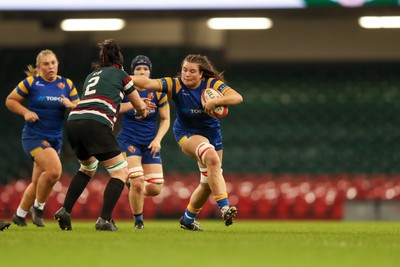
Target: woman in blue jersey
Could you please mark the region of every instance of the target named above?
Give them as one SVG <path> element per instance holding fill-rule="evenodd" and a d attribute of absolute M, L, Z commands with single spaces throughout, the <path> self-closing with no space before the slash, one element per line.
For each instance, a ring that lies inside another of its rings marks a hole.
<path fill-rule="evenodd" d="M 137 87 L 140 96 L 148 99 L 155 104 L 156 108 L 150 112 L 147 118 L 142 120 L 137 119 L 135 111 L 130 103 L 122 104 L 120 113 L 123 113 L 122 127 L 117 138 L 118 142 L 125 157 L 128 163 L 129 174 L 127 183 L 129 186 L 129 201 L 134 218 L 134 224 L 136 229 L 144 229 L 143 218 L 144 196 L 156 196 L 161 192 L 164 181 L 162 164 L 160 151 L 161 147 L 161 142 L 168 130 L 170 125 L 170 113 L 168 99 L 166 93 L 155 92 Z M 139 55 L 132 60 L 131 67 L 131 73 L 134 75 L 142 75 L 149 78 L 152 69 L 152 65 L 150 60 L 147 56 Z M 157 114 L 159 115 L 160 121 L 157 130 Z M 123 102 L 127 102 L 126 98 Z"/>
<path fill-rule="evenodd" d="M 80 163 L 80 168 L 72 179 L 67 191 L 66 197 L 63 206 L 53 215 L 62 230 L 72 230 L 71 219 L 71 214 L 73 207 L 90 180 L 95 175 L 99 161 L 109 173 L 110 179 L 104 190 L 103 203 L 100 216 L 96 222 L 94 229 L 104 231 L 118 231 L 111 214 L 122 192 L 128 176 L 127 163 L 121 153 L 120 148 L 112 132 L 116 121 L 122 99 L 126 96 L 141 117 L 146 117 L 148 113 L 146 104 L 135 89 L 131 78 L 123 69 L 123 59 L 120 48 L 114 40 L 110 39 L 99 43 L 99 61 L 93 64 L 94 71 L 88 75 L 84 83 L 81 100 L 70 113 L 67 122 L 67 133 L 69 141 Z"/>
<path fill-rule="evenodd" d="M 227 106 L 239 104 L 243 101 L 242 96 L 233 89 L 226 85 L 221 73 L 217 72 L 207 57 L 202 55 L 189 55 L 182 61 L 180 76 L 173 78 L 167 77 L 159 79 L 150 79 L 143 76 L 132 76 L 133 81 L 136 86 L 165 93 L 174 100 L 177 114 L 173 129 L 176 140 L 184 153 L 188 156 L 196 160 L 201 174 L 200 184 L 191 195 L 190 201 L 180 221 L 181 228 L 188 230 L 202 230 L 195 220 L 210 195 L 212 195 L 221 211 L 222 217 L 226 226 L 231 225 L 237 212 L 236 207 L 230 206 L 224 178 L 222 174 L 222 154 L 223 148 L 220 121 L 206 114 L 221 105 Z M 214 88 L 222 93 L 223 97 L 211 100 L 203 107 L 201 103 L 201 93 L 206 88 Z"/>
<path fill-rule="evenodd" d="M 43 216 L 43 210 L 46 201 L 51 192 L 54 185 L 61 176 L 62 168 L 59 156 L 62 146 L 62 138 L 64 119 L 66 108 L 72 108 L 79 102 L 79 98 L 76 88 L 71 80 L 58 75 L 58 61 L 56 55 L 50 50 L 43 50 L 37 55 L 36 64 L 36 68 L 29 65 L 26 73 L 28 77 L 19 83 L 6 99 L 6 105 L 9 110 L 24 117 L 25 123 L 22 134 L 22 145 L 25 152 L 29 157 L 33 159 L 33 168 L 32 181 L 26 189 L 16 212 L 12 218 L 12 222 L 19 226 L 27 226 L 25 218 L 29 210 L 31 210 L 33 223 L 40 227 L 44 227 Z M 28 100 L 28 107 L 25 107 L 22 103 L 25 99 Z"/>

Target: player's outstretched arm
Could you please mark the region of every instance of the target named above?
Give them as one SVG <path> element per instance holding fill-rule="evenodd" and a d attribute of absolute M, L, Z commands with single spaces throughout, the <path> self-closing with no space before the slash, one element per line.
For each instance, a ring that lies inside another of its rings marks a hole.
<path fill-rule="evenodd" d="M 151 79 L 142 75 L 139 75 L 135 76 L 130 76 L 132 79 L 135 86 L 136 87 L 144 88 L 149 90 L 158 91 L 162 91 L 161 85 L 160 84 L 157 79 Z"/>

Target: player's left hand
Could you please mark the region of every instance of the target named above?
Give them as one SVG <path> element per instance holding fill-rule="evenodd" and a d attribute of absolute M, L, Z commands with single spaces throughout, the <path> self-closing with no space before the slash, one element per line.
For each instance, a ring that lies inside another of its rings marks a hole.
<path fill-rule="evenodd" d="M 147 117 L 150 111 L 155 109 L 156 107 L 156 105 L 152 102 L 151 101 L 149 98 L 142 98 L 142 99 L 146 105 L 147 107 L 142 114 L 138 115 L 135 116 L 136 119 L 143 119 Z M 138 111 L 135 112 L 139 113 Z"/>
<path fill-rule="evenodd" d="M 147 117 L 149 113 L 149 110 L 147 109 L 146 109 L 139 111 L 140 110 L 136 110 L 136 114 L 138 115 L 135 115 L 135 118 L 139 120 L 143 119 Z"/>
<path fill-rule="evenodd" d="M 211 99 L 205 103 L 203 107 L 205 112 L 207 113 L 211 113 L 215 108 L 217 108 L 218 104 L 217 106 L 217 99 Z"/>
<path fill-rule="evenodd" d="M 161 150 L 161 145 L 159 140 L 158 139 L 154 139 L 150 144 L 148 147 L 151 151 L 150 152 L 153 156 Z"/>
<path fill-rule="evenodd" d="M 61 95 L 61 102 L 65 107 L 70 108 L 74 108 L 76 105 L 70 101 L 71 100 L 63 95 Z"/>

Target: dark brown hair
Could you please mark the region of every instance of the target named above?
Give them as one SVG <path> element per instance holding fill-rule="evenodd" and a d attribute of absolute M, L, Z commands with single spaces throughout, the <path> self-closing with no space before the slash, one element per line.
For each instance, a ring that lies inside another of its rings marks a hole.
<path fill-rule="evenodd" d="M 200 72 L 203 72 L 203 77 L 206 78 L 216 78 L 220 80 L 225 83 L 226 83 L 225 79 L 223 77 L 223 73 L 216 70 L 207 56 L 202 55 L 198 54 L 190 54 L 186 56 L 181 65 L 181 67 L 183 66 L 184 62 L 186 62 L 198 64 Z"/>
<path fill-rule="evenodd" d="M 123 65 L 123 59 L 119 45 L 117 44 L 115 40 L 111 39 L 107 39 L 102 42 L 97 44 L 100 50 L 99 51 L 99 60 L 96 62 L 92 63 L 92 68 L 96 69 L 109 66 L 116 65 L 118 65 L 121 69 Z"/>

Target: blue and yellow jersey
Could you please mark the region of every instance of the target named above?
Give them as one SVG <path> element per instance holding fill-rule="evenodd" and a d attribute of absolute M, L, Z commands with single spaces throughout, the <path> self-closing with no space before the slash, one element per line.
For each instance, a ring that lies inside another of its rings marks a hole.
<path fill-rule="evenodd" d="M 58 76 L 55 81 L 51 82 L 46 81 L 41 76 L 37 75 L 28 77 L 19 83 L 14 90 L 15 93 L 27 99 L 29 103 L 28 109 L 38 114 L 39 120 L 33 123 L 25 122 L 24 131 L 33 134 L 38 134 L 47 137 L 62 137 L 66 108 L 61 102 L 61 96 L 69 98 L 71 102 L 76 103 L 79 101 L 79 95 L 73 83 L 70 79 L 64 77 Z"/>
<path fill-rule="evenodd" d="M 200 130 L 200 131 L 209 129 L 220 128 L 220 121 L 211 117 L 204 112 L 201 102 L 201 94 L 204 89 L 208 88 L 212 88 L 224 94 L 230 87 L 221 81 L 215 78 L 207 78 L 202 80 L 200 86 L 194 89 L 190 89 L 185 86 L 180 77 L 173 78 L 167 77 L 165 78 L 157 79 L 162 88 L 162 92 L 167 93 L 174 101 L 177 115 L 176 120 L 180 125 L 188 129 Z"/>
<path fill-rule="evenodd" d="M 148 116 L 143 119 L 135 119 L 136 111 L 132 110 L 123 114 L 122 121 L 122 127 L 118 135 L 123 138 L 131 141 L 136 144 L 149 145 L 151 141 L 155 138 L 157 131 L 157 119 L 158 109 L 167 108 L 169 104 L 167 95 L 164 93 L 156 92 L 149 90 L 144 90 L 138 89 L 137 91 L 142 98 L 149 98 L 156 106 L 155 110 L 150 110 Z M 126 96 L 122 102 L 129 102 Z"/>

